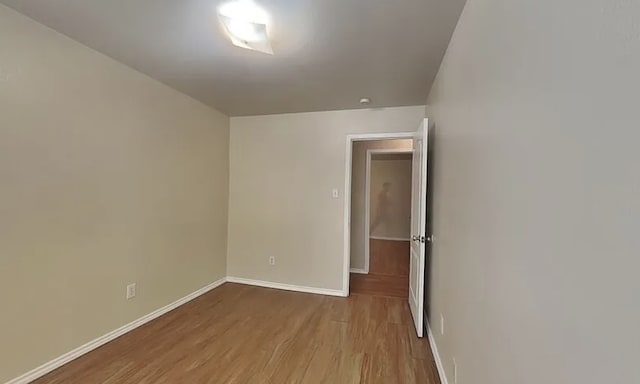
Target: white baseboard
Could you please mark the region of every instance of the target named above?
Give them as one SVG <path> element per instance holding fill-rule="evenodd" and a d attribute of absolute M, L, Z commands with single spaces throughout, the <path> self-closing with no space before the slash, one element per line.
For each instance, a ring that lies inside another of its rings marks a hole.
<path fill-rule="evenodd" d="M 410 241 L 410 239 L 408 238 L 402 238 L 390 237 L 374 236 L 370 236 L 369 239 L 373 240 L 377 240 L 396 241 Z"/>
<path fill-rule="evenodd" d="M 345 297 L 347 294 L 341 290 L 335 290 L 277 283 L 248 279 L 232 277 L 226 277 L 218 280 L 178 300 L 133 321 L 121 327 L 95 339 L 56 358 L 28 372 L 5 383 L 6 384 L 27 384 L 43 376 L 77 358 L 145 324 L 196 298 L 214 289 L 228 281 L 236 283 L 277 289 L 301 292 L 333 296 Z"/>
<path fill-rule="evenodd" d="M 364 274 L 368 274 L 368 272 L 366 270 L 357 268 L 351 268 L 350 271 L 350 273 Z"/>
<path fill-rule="evenodd" d="M 437 368 L 441 383 L 442 384 L 448 384 L 448 381 L 446 375 L 438 349 L 436 343 L 434 336 L 431 329 L 429 323 L 427 326 L 429 343 L 432 351 Z"/>
<path fill-rule="evenodd" d="M 226 282 L 226 278 L 222 278 L 174 302 L 152 312 L 121 327 L 91 341 L 44 364 L 22 375 L 7 382 L 6 384 L 27 384 L 39 378 L 73 360 L 137 328 L 198 297 L 221 285 Z"/>
<path fill-rule="evenodd" d="M 293 285 L 257 280 L 228 276 L 227 279 L 228 282 L 243 284 L 276 289 L 300 292 L 324 295 L 346 297 L 348 294 L 341 290 L 336 290 L 303 286 Z"/>

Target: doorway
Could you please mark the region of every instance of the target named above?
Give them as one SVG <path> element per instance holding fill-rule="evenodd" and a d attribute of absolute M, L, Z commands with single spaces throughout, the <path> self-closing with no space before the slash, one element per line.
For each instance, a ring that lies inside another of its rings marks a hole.
<path fill-rule="evenodd" d="M 409 270 L 407 282 L 400 284 L 408 288 L 408 304 L 418 337 L 423 337 L 425 317 L 425 293 L 426 247 L 433 237 L 427 233 L 426 223 L 427 211 L 427 186 L 429 119 L 424 119 L 415 131 L 403 133 L 348 135 L 346 140 L 345 173 L 344 246 L 343 290 L 345 297 L 359 290 L 357 274 L 371 275 L 371 259 L 368 271 L 364 265 L 364 256 L 362 264 L 358 264 L 360 253 L 355 253 L 352 261 L 352 247 L 357 248 L 359 244 L 363 245 L 365 236 L 364 230 L 357 231 L 358 226 L 375 235 L 375 231 L 380 224 L 376 220 L 367 222 L 363 215 L 358 213 L 358 197 L 364 195 L 352 189 L 352 184 L 361 184 L 361 179 L 356 170 L 361 167 L 355 164 L 362 161 L 365 156 L 359 156 L 355 143 L 364 142 L 370 145 L 375 145 L 385 140 L 405 140 L 410 139 L 412 143 L 410 213 Z M 369 277 L 368 285 L 384 284 L 379 277 L 375 279 Z M 383 181 L 380 187 L 384 196 L 390 186 Z M 375 201 L 387 199 L 376 196 Z M 350 283 L 353 283 L 355 291 L 350 289 Z M 403 250 L 397 254 L 406 254 Z M 386 149 L 384 148 L 368 148 L 372 149 Z M 370 259 L 373 252 L 369 252 Z"/>
<path fill-rule="evenodd" d="M 385 147 L 389 143 L 398 148 L 370 149 L 366 150 L 365 187 L 365 225 L 370 229 L 365 232 L 365 271 L 368 272 L 370 266 L 371 240 L 402 242 L 409 242 L 411 235 L 411 197 L 412 175 L 412 141 L 406 140 L 383 141 Z"/>
<path fill-rule="evenodd" d="M 351 200 L 352 210 L 351 233 L 351 262 L 350 279 L 351 293 L 408 299 L 408 286 L 410 255 L 411 216 L 412 162 L 412 140 L 404 139 L 389 140 L 361 141 L 353 143 L 352 179 Z M 365 160 L 363 168 L 362 159 L 363 155 Z"/>

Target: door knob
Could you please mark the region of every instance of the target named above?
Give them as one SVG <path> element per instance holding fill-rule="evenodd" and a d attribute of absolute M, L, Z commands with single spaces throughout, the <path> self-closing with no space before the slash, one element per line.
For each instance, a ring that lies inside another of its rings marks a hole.
<path fill-rule="evenodd" d="M 432 236 L 424 237 L 426 236 L 420 236 L 412 235 L 411 240 L 412 238 L 412 241 L 423 243 L 431 243 L 432 241 Z"/>

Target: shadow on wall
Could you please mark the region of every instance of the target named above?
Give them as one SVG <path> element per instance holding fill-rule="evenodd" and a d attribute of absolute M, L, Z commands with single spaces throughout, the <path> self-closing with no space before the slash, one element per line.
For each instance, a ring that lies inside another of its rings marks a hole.
<path fill-rule="evenodd" d="M 375 206 L 373 218 L 370 225 L 369 234 L 375 236 L 376 229 L 380 226 L 384 226 L 387 232 L 392 225 L 392 220 L 391 213 L 393 202 L 392 204 L 391 189 L 392 183 L 386 180 L 376 193 L 373 186 L 371 195 L 377 196 Z"/>
<path fill-rule="evenodd" d="M 374 238 L 388 238 L 409 240 L 411 227 L 411 197 L 412 175 L 412 154 L 393 154 L 391 155 L 376 155 L 371 162 L 371 179 L 369 195 L 369 203 L 370 217 L 368 225 L 369 235 Z"/>

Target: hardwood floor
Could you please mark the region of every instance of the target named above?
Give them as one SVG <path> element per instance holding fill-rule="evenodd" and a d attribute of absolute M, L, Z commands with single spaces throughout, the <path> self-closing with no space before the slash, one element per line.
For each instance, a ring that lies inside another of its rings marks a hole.
<path fill-rule="evenodd" d="M 254 383 L 258 384 L 321 383 L 333 384 L 368 383 L 401 384 L 439 384 L 427 339 L 417 339 L 406 302 L 400 299 L 362 295 L 341 298 L 275 290 L 228 283 L 70 363 L 34 382 L 38 384 L 111 384 Z"/>
<path fill-rule="evenodd" d="M 370 261 L 369 274 L 358 274 L 352 273 L 350 276 L 350 292 L 356 294 L 365 294 L 381 296 L 404 298 L 408 298 L 408 291 L 409 259 L 410 245 L 408 241 L 394 241 L 370 239 Z"/>

